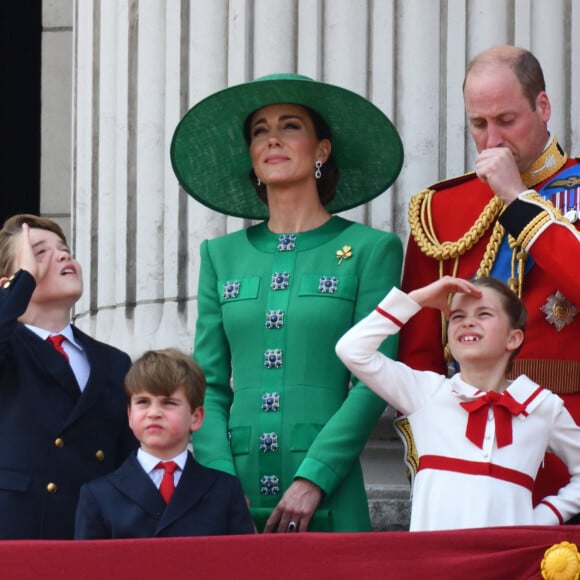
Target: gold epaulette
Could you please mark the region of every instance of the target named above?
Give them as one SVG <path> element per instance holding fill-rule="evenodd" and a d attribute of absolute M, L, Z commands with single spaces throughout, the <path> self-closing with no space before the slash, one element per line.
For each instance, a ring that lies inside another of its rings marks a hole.
<path fill-rule="evenodd" d="M 451 259 L 456 259 L 474 246 L 493 225 L 496 219 L 504 207 L 503 202 L 495 196 L 492 197 L 478 218 L 460 239 L 453 241 L 439 242 L 431 216 L 431 204 L 432 198 L 437 192 L 450 186 L 465 182 L 476 178 L 475 173 L 471 172 L 462 176 L 440 182 L 414 195 L 409 202 L 408 217 L 411 233 L 417 244 L 424 254 L 441 262 Z"/>

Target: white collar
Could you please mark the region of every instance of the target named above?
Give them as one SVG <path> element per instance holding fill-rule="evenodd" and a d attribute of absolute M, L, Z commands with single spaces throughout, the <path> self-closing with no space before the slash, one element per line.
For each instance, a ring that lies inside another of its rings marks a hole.
<path fill-rule="evenodd" d="M 73 332 L 71 324 L 67 324 L 61 331 L 57 332 L 52 332 L 42 328 L 29 324 L 25 324 L 26 327 L 38 336 L 43 340 L 46 340 L 49 336 L 57 334 L 61 334 L 71 343 L 79 350 L 84 351 L 84 347 L 76 338 Z"/>
<path fill-rule="evenodd" d="M 184 469 L 188 455 L 188 450 L 186 449 L 175 457 L 168 459 L 161 459 L 145 451 L 140 447 L 137 452 L 137 458 L 147 473 L 149 473 L 155 469 L 160 461 L 174 461 L 182 471 Z"/>

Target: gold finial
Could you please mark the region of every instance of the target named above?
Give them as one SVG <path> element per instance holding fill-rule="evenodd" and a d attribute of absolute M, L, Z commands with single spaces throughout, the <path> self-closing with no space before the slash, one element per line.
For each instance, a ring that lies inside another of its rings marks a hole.
<path fill-rule="evenodd" d="M 560 544 L 555 544 L 546 550 L 543 558 L 541 562 L 541 572 L 543 580 L 578 580 L 580 576 L 580 556 L 576 545 L 563 540 Z"/>

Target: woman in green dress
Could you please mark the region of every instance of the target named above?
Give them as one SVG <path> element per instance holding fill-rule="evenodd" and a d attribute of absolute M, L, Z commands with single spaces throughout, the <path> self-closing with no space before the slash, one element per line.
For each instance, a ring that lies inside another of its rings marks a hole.
<path fill-rule="evenodd" d="M 277 74 L 219 91 L 194 106 L 179 123 L 172 140 L 171 157 L 174 170 L 183 188 L 202 204 L 225 214 L 260 220 L 257 225 L 202 243 L 194 356 L 206 373 L 205 422 L 192 441 L 197 459 L 203 464 L 239 476 L 258 530 L 268 532 L 305 531 L 369 531 L 371 527 L 359 455 L 385 404 L 349 373 L 335 355 L 334 346 L 342 334 L 370 311 L 387 291 L 401 281 L 402 245 L 398 236 L 332 215 L 375 198 L 394 182 L 402 166 L 403 148 L 397 132 L 386 116 L 373 104 L 353 92 L 295 74 Z M 396 356 L 396 338 L 390 337 L 381 350 L 390 357 Z"/>

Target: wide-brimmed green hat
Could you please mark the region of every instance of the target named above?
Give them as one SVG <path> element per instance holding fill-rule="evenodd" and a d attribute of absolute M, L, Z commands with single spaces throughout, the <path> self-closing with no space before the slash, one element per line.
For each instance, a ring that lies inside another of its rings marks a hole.
<path fill-rule="evenodd" d="M 395 180 L 401 169 L 403 161 L 403 146 L 397 130 L 383 112 L 368 100 L 353 92 L 337 86 L 315 81 L 305 76 L 287 73 L 270 75 L 214 93 L 191 108 L 177 125 L 171 144 L 171 161 L 175 173 L 184 190 L 204 205 L 228 215 L 262 220 L 268 216 L 268 208 L 259 197 L 249 177 L 252 166 L 248 145 L 244 136 L 244 123 L 250 114 L 265 106 L 278 103 L 298 104 L 313 109 L 325 120 L 331 130 L 332 150 L 340 175 L 335 198 L 325 206 L 330 213 L 343 211 L 371 200 L 386 190 Z"/>

